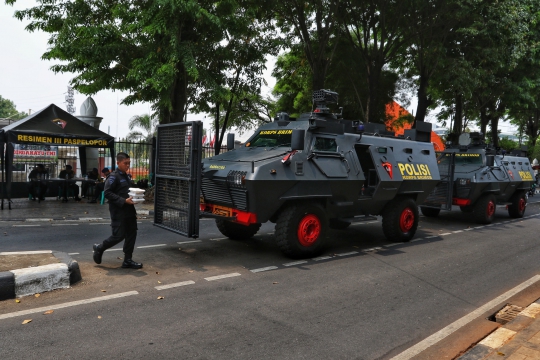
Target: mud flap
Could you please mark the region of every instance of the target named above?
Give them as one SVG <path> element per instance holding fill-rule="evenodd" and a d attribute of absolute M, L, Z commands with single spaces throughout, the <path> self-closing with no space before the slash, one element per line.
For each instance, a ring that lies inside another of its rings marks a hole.
<path fill-rule="evenodd" d="M 202 143 L 203 122 L 198 121 L 194 122 L 186 122 L 162 125 L 157 126 L 157 133 L 154 205 L 154 225 L 188 237 L 198 238 L 199 234 L 199 210 L 201 178 Z"/>

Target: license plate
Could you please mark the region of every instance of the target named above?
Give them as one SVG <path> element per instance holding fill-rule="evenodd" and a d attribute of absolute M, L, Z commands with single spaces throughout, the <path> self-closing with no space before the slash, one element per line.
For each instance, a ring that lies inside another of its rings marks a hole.
<path fill-rule="evenodd" d="M 231 215 L 231 211 L 232 209 L 225 207 L 215 205 L 213 210 L 213 214 L 221 216 L 230 217 Z"/>

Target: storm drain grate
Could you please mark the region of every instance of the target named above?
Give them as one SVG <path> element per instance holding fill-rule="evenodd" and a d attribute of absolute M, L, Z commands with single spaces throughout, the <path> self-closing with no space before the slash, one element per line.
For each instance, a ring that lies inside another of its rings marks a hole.
<path fill-rule="evenodd" d="M 514 319 L 524 308 L 516 305 L 508 304 L 506 306 L 499 311 L 493 316 L 490 317 L 489 320 L 494 321 L 503 325 Z"/>

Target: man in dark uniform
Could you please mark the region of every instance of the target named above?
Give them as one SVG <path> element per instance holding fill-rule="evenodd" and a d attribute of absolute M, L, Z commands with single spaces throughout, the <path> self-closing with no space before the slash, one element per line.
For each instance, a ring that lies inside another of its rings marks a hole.
<path fill-rule="evenodd" d="M 121 152 L 116 155 L 117 163 L 117 169 L 110 174 L 105 182 L 105 186 L 104 190 L 105 196 L 109 201 L 109 208 L 111 219 L 112 235 L 101 243 L 93 245 L 93 259 L 97 264 L 101 264 L 103 252 L 119 243 L 125 239 L 123 248 L 124 254 L 124 260 L 122 264 L 122 268 L 127 268 L 140 269 L 143 265 L 132 260 L 132 254 L 134 249 L 137 233 L 137 224 L 136 211 L 132 199 L 129 195 L 129 188 L 133 186 L 133 182 L 127 172 L 130 166 L 130 159 L 128 154 Z"/>
<path fill-rule="evenodd" d="M 29 193 L 31 196 L 31 200 L 35 200 L 37 195 L 35 190 L 38 189 L 38 192 L 40 200 L 45 200 L 45 194 L 47 190 L 47 185 L 46 180 L 47 172 L 43 164 L 37 164 L 35 168 L 30 172 L 28 185 L 27 185 Z"/>

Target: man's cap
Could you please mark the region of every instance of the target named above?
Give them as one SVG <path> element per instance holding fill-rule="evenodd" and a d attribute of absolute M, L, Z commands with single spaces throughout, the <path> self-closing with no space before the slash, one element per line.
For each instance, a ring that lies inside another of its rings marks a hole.
<path fill-rule="evenodd" d="M 97 168 L 93 168 L 92 171 L 96 173 L 98 172 L 98 169 Z"/>
<path fill-rule="evenodd" d="M 104 173 L 111 171 L 107 168 L 103 168 L 101 172 Z"/>
<path fill-rule="evenodd" d="M 66 165 L 66 169 L 71 170 L 72 168 L 72 166 L 70 165 Z"/>

